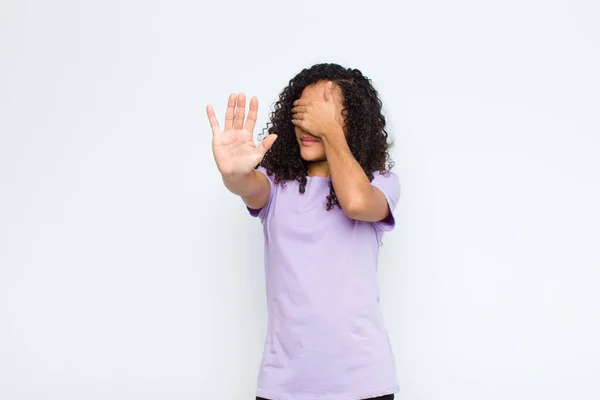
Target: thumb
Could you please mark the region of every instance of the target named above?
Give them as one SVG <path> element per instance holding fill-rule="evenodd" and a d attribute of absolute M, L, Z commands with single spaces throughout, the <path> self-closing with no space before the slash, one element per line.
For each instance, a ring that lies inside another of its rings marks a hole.
<path fill-rule="evenodd" d="M 329 102 L 333 100 L 333 83 L 332 81 L 328 81 L 325 87 L 324 93 L 324 97 L 326 102 Z"/>
<path fill-rule="evenodd" d="M 260 143 L 259 148 L 262 152 L 263 154 L 267 152 L 270 149 L 277 138 L 277 134 L 270 134 Z"/>

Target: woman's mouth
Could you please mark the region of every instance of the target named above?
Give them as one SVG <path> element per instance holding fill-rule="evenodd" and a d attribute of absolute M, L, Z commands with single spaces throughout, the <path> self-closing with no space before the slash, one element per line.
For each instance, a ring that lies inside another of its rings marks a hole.
<path fill-rule="evenodd" d="M 306 137 L 302 137 L 300 140 L 302 145 L 307 146 L 317 143 L 320 140 L 311 138 Z"/>

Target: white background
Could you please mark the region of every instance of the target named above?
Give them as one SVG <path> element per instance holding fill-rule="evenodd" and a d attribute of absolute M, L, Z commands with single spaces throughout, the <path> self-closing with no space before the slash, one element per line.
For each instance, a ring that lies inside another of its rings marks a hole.
<path fill-rule="evenodd" d="M 600 35 L 598 2 L 581 0 L 429 1 L 211 1 L 0 1 L 0 398 L 8 400 L 252 399 L 266 325 L 261 225 L 222 184 L 213 160 L 205 105 L 213 104 L 222 122 L 228 93 L 242 91 L 261 100 L 259 126 L 264 128 L 270 107 L 291 77 L 316 62 L 335 62 L 362 70 L 379 90 L 395 143 L 393 154 L 402 186 L 396 230 L 386 236 L 380 268 L 382 305 L 395 353 L 402 400 L 600 399 L 600 253 Z"/>

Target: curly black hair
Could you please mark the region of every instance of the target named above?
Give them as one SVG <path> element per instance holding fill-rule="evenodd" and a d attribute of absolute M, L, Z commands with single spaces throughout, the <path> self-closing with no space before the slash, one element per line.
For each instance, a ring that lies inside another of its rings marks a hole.
<path fill-rule="evenodd" d="M 343 108 L 342 112 L 345 117 L 344 129 L 349 147 L 353 155 L 365 172 L 369 180 L 373 180 L 375 171 L 385 172 L 393 168 L 394 163 L 388 152 L 392 144 L 388 139 L 388 133 L 385 126 L 386 121 L 382 111 L 382 103 L 370 80 L 357 69 L 348 69 L 333 63 L 322 63 L 303 70 L 290 80 L 288 86 L 283 89 L 270 114 L 270 121 L 259 136 L 263 138 L 268 134 L 276 133 L 278 137 L 259 165 L 265 168 L 269 175 L 274 175 L 274 183 L 285 185 L 285 181 L 292 180 L 299 181 L 299 192 L 304 194 L 307 181 L 308 162 L 301 158 L 300 147 L 295 134 L 291 111 L 294 101 L 298 99 L 306 87 L 321 81 L 331 81 L 341 89 L 343 100 Z M 336 205 L 341 208 L 332 183 L 330 182 L 330 193 L 327 197 L 327 210 L 333 209 Z"/>

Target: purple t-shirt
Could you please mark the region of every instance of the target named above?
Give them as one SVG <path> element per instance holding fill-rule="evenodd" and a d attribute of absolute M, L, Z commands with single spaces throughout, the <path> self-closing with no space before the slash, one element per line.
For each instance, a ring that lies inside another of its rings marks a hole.
<path fill-rule="evenodd" d="M 372 184 L 383 192 L 393 214 L 383 221 L 373 223 L 349 219 L 338 206 L 328 212 L 325 205 L 331 179 L 323 177 L 308 177 L 305 193 L 300 195 L 297 181 L 286 181 L 286 187 L 274 184 L 273 178 L 261 167 L 257 170 L 266 175 L 272 185 L 267 205 L 259 210 L 247 209 L 262 221 L 265 241 L 264 250 L 268 316 L 268 326 L 258 381 L 257 396 L 275 400 L 356 400 L 396 393 L 399 389 L 396 374 L 394 358 L 380 309 L 377 267 L 380 243 L 384 232 L 392 230 L 395 224 L 393 212 L 400 196 L 400 185 L 397 175 L 392 172 L 386 175 L 375 172 Z"/>

